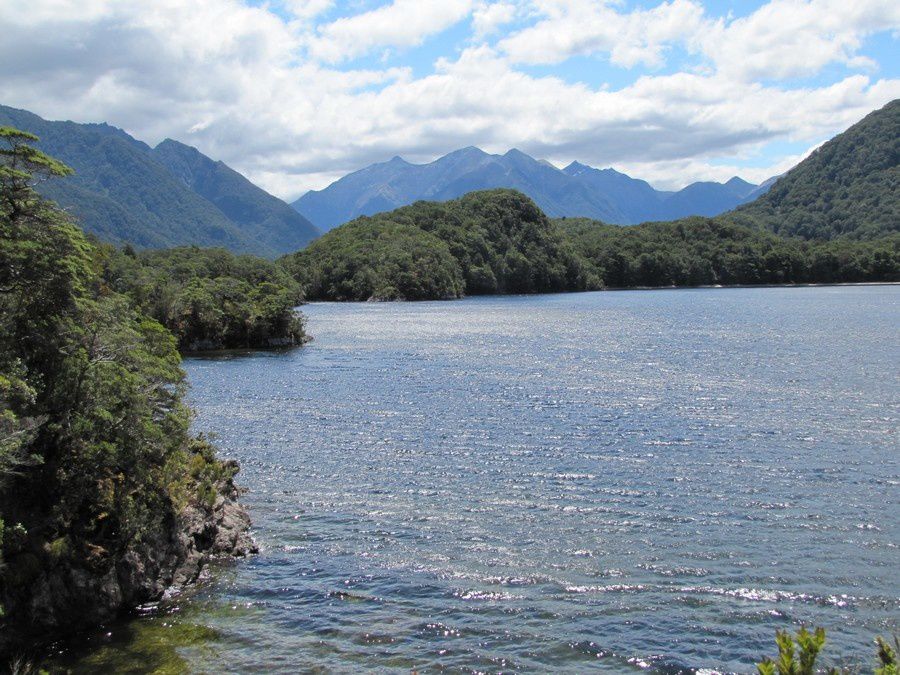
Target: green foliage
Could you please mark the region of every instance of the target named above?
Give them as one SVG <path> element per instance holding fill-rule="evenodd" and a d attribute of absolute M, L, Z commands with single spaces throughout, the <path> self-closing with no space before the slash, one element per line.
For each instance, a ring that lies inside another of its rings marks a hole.
<path fill-rule="evenodd" d="M 571 240 L 575 248 L 591 265 L 607 286 L 615 288 L 676 286 L 893 281 L 900 279 L 900 234 L 872 241 L 855 241 L 844 238 L 826 242 L 808 242 L 780 237 L 774 234 L 738 225 L 723 217 L 716 219 L 696 218 L 626 227 L 612 226 L 584 219 L 563 219 L 556 221 Z"/>
<path fill-rule="evenodd" d="M 285 265 L 304 286 L 309 299 L 354 300 L 381 299 L 441 299 L 489 293 L 535 293 L 598 288 L 599 280 L 589 272 L 570 244 L 529 198 L 512 190 L 473 192 L 449 203 L 420 202 L 391 212 L 358 219 L 329 232 L 306 249 L 283 260 Z"/>
<path fill-rule="evenodd" d="M 845 132 L 825 144 L 775 183 L 769 192 L 753 202 L 736 210 L 729 216 L 738 224 L 764 228 L 785 236 L 796 236 L 808 239 L 832 239 L 844 235 L 859 239 L 876 239 L 888 234 L 897 233 L 900 226 L 900 99 L 871 114 Z"/>
<path fill-rule="evenodd" d="M 373 298 L 386 300 L 401 299 L 418 300 L 434 298 L 452 298 L 461 296 L 464 287 L 459 267 L 445 243 L 433 236 L 414 227 L 391 222 L 370 222 L 365 218 L 334 230 L 286 263 L 305 284 L 307 296 L 314 299 L 357 300 Z"/>
<path fill-rule="evenodd" d="M 103 262 L 103 278 L 112 290 L 129 296 L 140 310 L 158 321 L 175 335 L 182 350 L 233 348 L 254 348 L 300 344 L 306 340 L 302 318 L 293 308 L 303 299 L 299 286 L 289 274 L 276 263 L 249 255 L 235 255 L 224 249 L 204 249 L 188 247 L 138 253 L 128 248 L 118 251 L 107 246 Z"/>
<path fill-rule="evenodd" d="M 841 671 L 836 668 L 831 668 L 825 671 L 816 671 L 816 663 L 819 655 L 826 642 L 825 630 L 817 627 L 813 632 L 809 632 L 805 627 L 801 627 L 794 638 L 786 631 L 776 631 L 776 642 L 779 654 L 776 660 L 766 658 L 757 665 L 758 675 L 813 675 L 817 672 L 826 672 L 830 675 L 839 675 Z M 874 671 L 875 675 L 897 675 L 899 671 L 897 654 L 900 649 L 900 643 L 895 636 L 893 647 L 880 637 L 876 637 L 879 666 Z"/>
<path fill-rule="evenodd" d="M 29 593 L 34 579 L 65 562 L 107 571 L 137 544 L 166 536 L 180 508 L 219 472 L 234 471 L 216 460 L 207 446 L 201 472 L 192 471 L 197 442 L 189 436 L 190 411 L 183 401 L 185 385 L 175 338 L 127 295 L 117 291 L 101 276 L 109 254 L 92 246 L 62 211 L 39 197 L 29 186 L 33 178 L 5 172 L 9 180 L 0 182 L 0 470 L 0 519 L 4 524 L 0 546 L 0 601 L 6 612 L 1 622 L 28 622 Z M 27 174 L 36 166 L 50 174 L 66 172 L 20 147 L 29 135 L 3 132 L 10 151 L 0 157 L 1 164 Z M 0 639 L 7 626 L 0 622 Z"/>
<path fill-rule="evenodd" d="M 776 642 L 780 653 L 776 661 L 767 658 L 756 667 L 761 675 L 814 675 L 816 661 L 821 650 L 825 643 L 825 631 L 821 628 L 817 628 L 811 633 L 802 626 L 793 639 L 789 633 L 781 631 L 776 632 Z M 829 672 L 837 674 L 838 670 L 834 669 Z"/>
<path fill-rule="evenodd" d="M 284 259 L 285 266 L 302 283 L 310 299 L 349 300 L 384 299 L 439 299 L 491 293 L 527 293 L 610 288 L 808 283 L 884 282 L 900 280 L 900 233 L 863 241 L 842 237 L 827 241 L 807 241 L 785 238 L 759 228 L 740 225 L 732 215 L 712 219 L 697 217 L 676 221 L 621 227 L 581 218 L 548 221 L 534 204 L 521 194 L 507 190 L 470 193 L 461 199 L 444 203 L 421 202 L 388 213 L 358 219 L 329 232 L 305 250 Z"/>
<path fill-rule="evenodd" d="M 0 140 L 3 144 L 0 148 L 0 184 L 3 188 L 3 194 L 14 200 L 23 197 L 23 191 L 28 189 L 35 178 L 72 175 L 72 169 L 56 159 L 45 154 L 29 144 L 38 140 L 35 135 L 9 126 L 0 126 Z"/>
<path fill-rule="evenodd" d="M 218 494 L 216 485 L 233 478 L 237 470 L 237 465 L 233 463 L 223 463 L 216 458 L 215 449 L 203 436 L 191 440 L 188 449 L 190 459 L 188 469 L 199 501 L 211 509 Z"/>
<path fill-rule="evenodd" d="M 879 667 L 875 669 L 875 675 L 900 675 L 900 657 L 897 656 L 900 654 L 900 640 L 895 635 L 893 647 L 884 639 L 880 637 L 876 637 L 876 643 L 878 647 L 878 655 Z"/>
<path fill-rule="evenodd" d="M 16 412 L 34 401 L 36 392 L 23 378 L 24 370 L 20 361 L 14 360 L 6 364 L 7 372 L 0 374 L 0 490 L 8 479 L 29 462 L 27 448 L 34 438 L 36 431 L 43 419 L 19 416 Z M 0 525 L 0 535 L 2 535 L 2 525 Z"/>

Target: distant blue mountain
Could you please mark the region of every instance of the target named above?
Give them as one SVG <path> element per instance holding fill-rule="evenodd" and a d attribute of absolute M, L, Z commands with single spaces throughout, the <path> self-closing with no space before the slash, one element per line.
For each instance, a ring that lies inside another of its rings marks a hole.
<path fill-rule="evenodd" d="M 294 208 L 320 229 L 327 230 L 362 215 L 371 215 L 423 200 L 447 201 L 473 191 L 500 187 L 517 189 L 533 199 L 549 217 L 576 216 L 590 217 L 614 224 L 634 224 L 651 220 L 669 220 L 690 215 L 716 216 L 762 194 L 761 187 L 735 177 L 725 183 L 695 183 L 677 192 L 658 191 L 647 183 L 611 169 L 597 169 L 575 162 L 561 170 L 545 161 L 537 160 L 514 148 L 503 155 L 492 155 L 474 147 L 466 147 L 424 165 L 411 164 L 399 157 L 373 165 L 345 176 L 321 191 L 310 191 L 293 203 Z"/>
<path fill-rule="evenodd" d="M 233 251 L 273 257 L 299 249 L 321 234 L 310 222 L 283 201 L 269 194 L 223 163 L 212 160 L 190 146 L 168 139 L 153 148 L 115 127 L 105 124 L 85 124 L 45 120 L 29 112 L 0 105 L 0 126 L 12 126 L 40 136 L 39 148 L 75 168 L 75 176 L 40 183 L 38 191 L 75 215 L 85 230 L 108 242 L 117 244 L 130 243 L 141 248 L 161 248 L 180 245 L 223 246 Z"/>

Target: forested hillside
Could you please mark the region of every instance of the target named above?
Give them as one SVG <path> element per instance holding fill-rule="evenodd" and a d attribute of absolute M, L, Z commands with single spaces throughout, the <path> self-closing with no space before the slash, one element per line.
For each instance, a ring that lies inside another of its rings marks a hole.
<path fill-rule="evenodd" d="M 729 214 L 730 219 L 739 224 L 761 227 L 785 236 L 796 236 L 808 239 L 831 239 L 842 236 L 860 239 L 872 239 L 900 231 L 900 100 L 894 100 L 826 143 L 776 182 L 768 192 L 753 202 Z"/>
<path fill-rule="evenodd" d="M 594 273 L 599 276 L 607 287 L 616 288 L 718 285 L 750 285 L 759 284 L 900 281 L 900 234 L 871 241 L 856 241 L 845 238 L 828 241 L 806 241 L 785 238 L 762 230 L 736 225 L 723 219 L 690 218 L 680 221 L 646 224 L 625 228 L 582 219 L 564 219 L 556 221 Z"/>
<path fill-rule="evenodd" d="M 439 299 L 491 293 L 532 293 L 599 288 L 599 279 L 592 275 L 563 235 L 527 196 L 508 189 L 472 193 L 451 202 L 422 202 L 377 216 L 360 218 L 330 232 L 304 250 L 284 259 L 284 264 L 303 286 L 308 299 L 356 300 L 379 299 Z"/>
<path fill-rule="evenodd" d="M 196 578 L 208 554 L 243 554 L 252 549 L 246 516 L 236 503 L 235 464 L 217 460 L 212 446 L 189 432 L 191 413 L 184 400 L 185 384 L 175 338 L 127 295 L 111 287 L 104 275 L 105 252 L 90 243 L 68 215 L 32 191 L 33 181 L 71 174 L 71 169 L 33 148 L 34 135 L 0 126 L 0 657 L 13 645 L 20 650 L 49 631 L 56 640 L 64 633 L 114 618 L 122 610 L 160 597 L 167 586 Z"/>
<path fill-rule="evenodd" d="M 54 200 L 76 217 L 84 228 L 104 241 L 115 244 L 130 243 L 139 248 L 159 248 L 182 245 L 221 246 L 230 250 L 273 257 L 302 247 L 318 234 L 317 229 L 282 201 L 266 193 L 223 164 L 214 162 L 192 148 L 170 141 L 152 149 L 121 130 L 104 124 L 83 124 L 47 121 L 26 111 L 0 105 L 0 123 L 28 131 L 40 137 L 39 148 L 75 168 L 75 175 L 68 180 L 42 182 L 36 187 L 43 196 Z"/>
<path fill-rule="evenodd" d="M 236 224 L 244 237 L 254 243 L 248 252 L 266 255 L 282 254 L 293 251 L 319 236 L 320 232 L 305 218 L 285 202 L 269 194 L 220 161 L 214 161 L 194 148 L 167 138 L 153 149 L 153 157 L 177 178 L 199 195 L 217 207 L 231 222 Z M 200 241 L 191 241 L 196 246 L 208 246 L 211 244 Z"/>
<path fill-rule="evenodd" d="M 444 203 L 422 202 L 371 218 L 363 217 L 329 232 L 307 249 L 282 260 L 303 287 L 309 299 L 347 300 L 442 299 L 489 293 L 528 293 L 635 287 L 900 281 L 900 233 L 865 241 L 848 238 L 811 241 L 783 237 L 759 228 L 735 224 L 730 218 L 696 218 L 623 227 L 585 219 L 547 220 L 533 202 L 518 192 L 499 190 L 473 193 L 461 199 Z"/>

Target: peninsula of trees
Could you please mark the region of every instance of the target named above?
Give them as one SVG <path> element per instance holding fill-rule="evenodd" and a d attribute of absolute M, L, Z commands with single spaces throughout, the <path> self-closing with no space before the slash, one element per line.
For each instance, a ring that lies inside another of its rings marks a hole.
<path fill-rule="evenodd" d="M 524 195 L 511 189 L 471 193 L 448 203 L 422 202 L 374 217 L 364 217 L 331 231 L 300 252 L 282 260 L 286 268 L 299 280 L 308 299 L 353 300 L 412 300 L 457 298 L 466 295 L 505 293 L 537 293 L 600 288 L 600 282 L 561 231 Z"/>
<path fill-rule="evenodd" d="M 181 351 L 283 347 L 303 344 L 307 339 L 302 318 L 294 309 L 302 300 L 301 288 L 282 266 L 268 260 L 249 255 L 236 255 L 222 248 L 206 249 L 191 247 L 135 252 L 130 246 L 120 250 L 106 245 L 101 247 L 102 279 L 113 290 L 128 296 L 138 309 L 161 324 L 174 335 Z"/>
<path fill-rule="evenodd" d="M 245 554 L 255 549 L 247 533 L 249 520 L 237 502 L 236 463 L 220 461 L 208 441 L 189 432 L 191 412 L 184 400 L 185 385 L 176 336 L 148 314 L 170 305 L 160 299 L 172 295 L 175 308 L 189 305 L 192 282 L 158 281 L 158 267 L 133 259 L 128 262 L 90 242 L 66 214 L 33 191 L 34 180 L 70 174 L 70 168 L 34 148 L 34 135 L 0 126 L 0 656 L 37 640 L 111 619 L 123 610 L 160 597 L 167 586 L 193 580 L 210 554 Z M 256 272 L 226 256 L 235 266 L 229 273 L 247 280 Z M 115 275 L 127 263 L 139 275 L 128 283 Z M 264 314 L 269 292 L 265 290 L 256 298 Z M 175 317 L 193 317 L 192 310 L 178 309 Z M 174 271 L 177 253 L 164 256 Z M 193 326 L 180 335 L 189 341 Z"/>
<path fill-rule="evenodd" d="M 284 267 L 294 275 L 310 300 L 410 300 L 445 299 L 482 294 L 572 291 L 606 288 L 868 282 L 900 281 L 900 233 L 869 239 L 840 237 L 825 241 L 781 237 L 762 228 L 735 224 L 727 216 L 716 219 L 698 218 L 623 227 L 582 219 L 548 220 L 527 197 L 510 189 L 471 193 L 459 200 L 442 203 L 422 202 L 374 217 L 364 217 L 331 231 L 304 250 L 283 259 Z"/>

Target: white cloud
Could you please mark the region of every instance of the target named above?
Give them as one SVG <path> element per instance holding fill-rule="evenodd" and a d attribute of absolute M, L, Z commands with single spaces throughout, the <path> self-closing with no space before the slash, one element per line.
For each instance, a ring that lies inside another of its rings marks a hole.
<path fill-rule="evenodd" d="M 280 196 L 290 199 L 346 173 L 399 154 L 413 161 L 425 161 L 468 144 L 499 152 L 515 147 L 563 165 L 574 159 L 597 166 L 616 166 L 670 186 L 731 172 L 758 179 L 766 175 L 739 170 L 748 153 L 775 139 L 812 144 L 824 140 L 900 94 L 900 79 L 876 79 L 872 72 L 844 77 L 828 85 L 794 89 L 753 80 L 753 73 L 763 67 L 753 54 L 744 68 L 720 40 L 756 42 L 762 19 L 714 23 L 715 30 L 736 32 L 695 45 L 720 63 L 719 69 L 640 76 L 624 87 L 609 89 L 528 74 L 518 69 L 504 44 L 472 46 L 438 60 L 431 74 L 415 78 L 411 68 L 341 70 L 304 57 L 313 27 L 234 0 L 75 1 L 42 0 L 0 2 L 0 103 L 29 109 L 49 119 L 109 122 L 152 144 L 170 136 L 224 161 Z M 668 38 L 701 20 L 695 2 L 677 0 L 638 12 L 629 20 L 646 32 L 638 35 L 626 21 L 619 60 L 652 64 L 665 57 Z M 337 55 L 412 43 L 465 13 L 462 2 L 444 14 L 382 26 L 365 11 L 372 32 L 348 52 L 337 48 L 364 24 L 334 32 L 326 23 L 313 38 L 333 37 Z M 860 0 L 865 7 L 840 14 L 839 23 L 858 36 L 874 28 L 876 15 L 890 22 L 894 8 Z M 584 7 L 582 0 L 543 0 L 537 23 L 568 17 L 573 7 Z M 759 43 L 759 51 L 785 58 L 777 44 Z M 846 56 L 856 57 L 852 41 L 837 37 Z M 472 4 L 472 31 L 477 30 L 475 13 L 491 6 Z M 840 26 L 816 23 L 825 38 Z M 824 4 L 774 0 L 773 5 Z M 521 2 L 514 15 L 517 22 L 525 18 Z M 403 6 L 399 0 L 386 6 L 392 12 Z M 496 22 L 509 15 L 497 10 Z"/>
<path fill-rule="evenodd" d="M 668 45 L 679 42 L 702 31 L 706 23 L 702 4 L 693 0 L 671 0 L 651 9 L 622 12 L 609 3 L 590 0 L 546 0 L 537 4 L 537 10 L 547 18 L 498 43 L 500 48 L 515 63 L 538 64 L 556 64 L 576 55 L 607 54 L 614 64 L 630 67 L 640 64 L 655 67 L 663 65 L 663 52 Z"/>
<path fill-rule="evenodd" d="M 747 17 L 737 19 L 727 24 L 720 22 L 696 40 L 722 73 L 747 80 L 764 78 L 775 79 L 814 75 L 829 63 L 838 62 L 856 68 L 872 69 L 874 63 L 857 54 L 865 37 L 875 32 L 900 29 L 900 3 L 893 0 L 773 0 Z"/>
<path fill-rule="evenodd" d="M 517 6 L 509 2 L 483 2 L 474 9 L 472 21 L 476 39 L 481 39 L 498 31 L 503 26 L 513 21 L 517 12 Z"/>
<path fill-rule="evenodd" d="M 459 22 L 469 14 L 473 0 L 442 0 L 438 2 L 425 2 L 421 0 L 393 0 L 392 3 L 364 13 L 339 19 L 318 29 L 317 35 L 310 40 L 309 53 L 313 58 L 329 63 L 336 63 L 360 56 L 378 47 L 408 47 L 420 44 L 427 36 L 437 33 Z"/>
<path fill-rule="evenodd" d="M 335 5 L 334 0 L 282 0 L 286 10 L 298 19 L 305 20 L 311 19 L 325 12 Z"/>
<path fill-rule="evenodd" d="M 501 41 L 498 45 L 514 63 L 537 64 L 555 64 L 577 55 L 606 55 L 613 64 L 628 68 L 642 64 L 651 67 L 663 66 L 667 48 L 678 45 L 688 51 L 705 56 L 713 68 L 730 77 L 739 77 L 746 80 L 777 79 L 814 75 L 829 63 L 838 62 L 856 69 L 873 70 L 877 64 L 858 53 L 866 36 L 876 32 L 900 30 L 900 3 L 894 0 L 772 0 L 746 17 L 726 20 L 708 17 L 700 0 L 670 0 L 650 9 L 623 10 L 617 2 L 589 0 L 533 0 L 534 11 L 542 18 L 535 24 Z"/>

